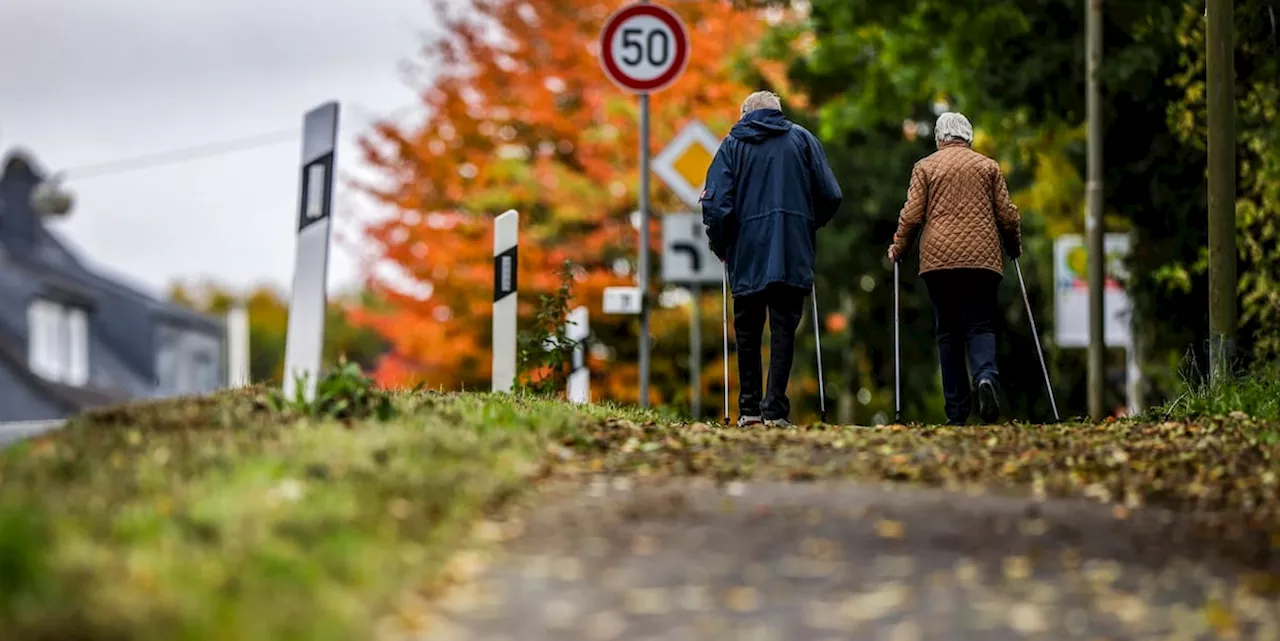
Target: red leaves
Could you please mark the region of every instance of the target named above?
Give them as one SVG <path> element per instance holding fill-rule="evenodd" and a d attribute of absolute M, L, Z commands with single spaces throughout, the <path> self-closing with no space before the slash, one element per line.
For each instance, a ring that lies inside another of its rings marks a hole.
<path fill-rule="evenodd" d="M 593 52 L 599 28 L 611 7 L 595 0 L 549 0 L 533 3 L 498 0 L 472 0 L 462 9 L 435 2 L 445 35 L 423 48 L 424 64 L 441 72 L 422 95 L 427 117 L 417 126 L 380 122 L 361 143 L 362 154 L 384 174 L 372 194 L 395 212 L 391 219 L 368 224 L 364 231 L 380 262 L 392 266 L 413 285 L 408 292 L 400 278 L 375 277 L 374 287 L 385 292 L 392 311 L 358 316 L 391 342 L 395 356 L 383 360 L 378 380 L 390 385 L 402 377 L 425 376 L 430 384 L 451 389 L 487 386 L 491 271 L 491 217 L 511 207 L 521 212 L 520 285 L 525 308 L 558 285 L 555 269 L 567 258 L 586 271 L 575 287 L 574 298 L 591 308 L 593 333 L 608 345 L 635 345 L 631 319 L 604 317 L 599 307 L 604 287 L 631 283 L 631 274 L 615 271 L 617 260 L 635 258 L 635 232 L 628 220 L 636 201 L 638 131 L 633 98 L 620 92 L 605 77 Z M 753 13 L 735 11 L 728 2 L 677 8 L 699 34 L 686 76 L 656 100 L 651 144 L 655 152 L 691 117 L 703 118 L 717 131 L 727 131 L 746 89 L 731 79 L 730 56 L 765 27 Z M 621 363 L 603 367 L 603 398 L 635 401 L 635 368 Z M 687 312 L 659 309 L 653 320 L 654 334 L 686 335 Z M 682 387 L 682 380 L 661 370 L 670 359 L 656 359 L 654 402 Z M 655 180 L 654 209 L 659 212 L 683 209 Z M 457 224 L 443 229 L 428 223 L 445 211 Z"/>

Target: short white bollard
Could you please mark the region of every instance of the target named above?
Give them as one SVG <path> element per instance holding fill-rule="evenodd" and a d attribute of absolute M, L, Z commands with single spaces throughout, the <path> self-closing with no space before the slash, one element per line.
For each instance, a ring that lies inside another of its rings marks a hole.
<path fill-rule="evenodd" d="M 242 303 L 237 303 L 229 309 L 226 318 L 227 370 L 229 388 L 237 388 L 244 387 L 250 384 L 250 368 L 249 364 L 250 344 L 250 336 L 248 314 L 246 307 Z"/>
<path fill-rule="evenodd" d="M 587 366 L 586 359 L 587 355 L 586 342 L 590 334 L 588 308 L 584 306 L 575 309 L 569 314 L 566 330 L 566 337 L 575 343 L 572 356 L 572 370 L 569 377 L 567 393 L 569 401 L 573 403 L 585 404 L 590 402 L 590 372 Z"/>

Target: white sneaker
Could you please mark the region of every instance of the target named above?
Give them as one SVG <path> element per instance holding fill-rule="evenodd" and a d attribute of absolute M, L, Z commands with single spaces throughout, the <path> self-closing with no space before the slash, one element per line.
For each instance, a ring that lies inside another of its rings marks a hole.
<path fill-rule="evenodd" d="M 797 427 L 787 419 L 783 418 L 781 419 L 766 419 L 764 422 L 767 427 L 793 428 Z"/>
<path fill-rule="evenodd" d="M 737 426 L 740 428 L 746 428 L 762 424 L 762 418 L 759 416 L 743 415 L 738 419 Z"/>

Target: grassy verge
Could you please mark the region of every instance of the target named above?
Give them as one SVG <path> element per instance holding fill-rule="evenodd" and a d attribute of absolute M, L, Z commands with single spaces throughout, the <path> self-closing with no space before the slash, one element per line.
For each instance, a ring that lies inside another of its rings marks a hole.
<path fill-rule="evenodd" d="M 393 398 L 389 421 L 331 419 L 275 409 L 262 393 L 250 392 L 129 407 L 84 416 L 58 433 L 0 452 L 0 639 L 345 639 L 366 637 L 372 623 L 403 590 L 427 585 L 479 515 L 522 487 L 552 440 L 573 441 L 597 419 L 557 403 L 476 395 L 413 394 Z"/>
<path fill-rule="evenodd" d="M 1148 413 L 1150 417 L 1166 419 L 1185 419 L 1216 416 L 1227 416 L 1234 412 L 1247 414 L 1253 418 L 1272 421 L 1280 421 L 1280 365 L 1274 364 L 1255 368 L 1247 373 L 1216 384 L 1187 384 L 1182 394 L 1171 402 Z"/>
<path fill-rule="evenodd" d="M 259 390 L 116 409 L 82 417 L 63 430 L 0 453 L 0 639 L 367 639 L 376 620 L 392 611 L 406 590 L 427 594 L 481 515 L 552 471 L 558 476 L 609 474 L 805 480 L 833 478 L 916 483 L 967 491 L 1007 491 L 1049 496 L 1080 496 L 1115 504 L 1118 518 L 1145 504 L 1205 515 L 1226 542 L 1242 529 L 1280 533 L 1280 422 L 1250 417 L 1237 409 L 1191 420 L 1115 421 L 1097 425 L 727 431 L 612 407 L 579 407 L 525 397 L 418 393 L 385 397 L 359 387 L 322 389 L 319 402 L 304 408 L 272 400 Z M 1258 549 L 1231 544 L 1245 554 L 1270 553 L 1272 539 L 1262 538 Z"/>

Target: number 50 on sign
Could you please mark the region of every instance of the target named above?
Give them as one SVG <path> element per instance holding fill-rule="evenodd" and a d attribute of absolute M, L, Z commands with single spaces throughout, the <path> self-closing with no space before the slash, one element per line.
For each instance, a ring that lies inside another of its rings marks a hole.
<path fill-rule="evenodd" d="M 683 73 L 689 58 L 688 35 L 685 25 L 673 11 L 656 4 L 643 3 L 629 5 L 614 13 L 607 21 L 601 36 L 601 59 L 604 69 L 611 80 L 622 88 L 634 93 L 649 93 L 662 89 L 673 82 Z"/>

